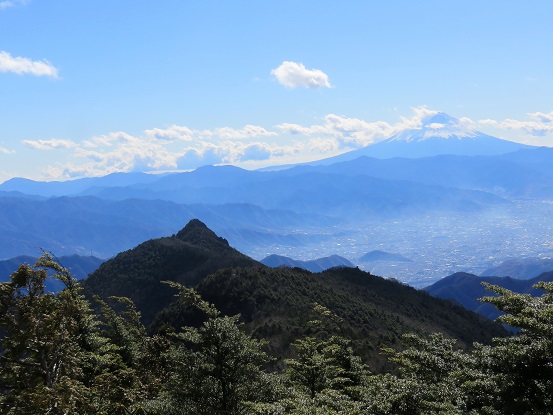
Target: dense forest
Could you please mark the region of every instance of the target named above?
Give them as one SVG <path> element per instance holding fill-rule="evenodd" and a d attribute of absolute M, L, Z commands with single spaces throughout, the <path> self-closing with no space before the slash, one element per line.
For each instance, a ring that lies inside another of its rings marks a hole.
<path fill-rule="evenodd" d="M 545 293 L 537 297 L 514 293 L 498 286 L 487 286 L 495 295 L 482 299 L 505 313 L 498 320 L 518 329 L 516 335 L 497 337 L 489 344 L 476 343 L 464 348 L 455 338 L 441 333 L 404 335 L 401 348 L 382 347 L 380 351 L 390 361 L 390 369 L 376 370 L 357 354 L 351 338 L 351 324 L 321 302 L 312 303 L 304 331 L 291 341 L 292 354 L 276 363 L 260 328 L 253 333 L 231 309 L 220 311 L 195 290 L 175 281 L 161 283 L 176 296 L 169 308 L 193 316 L 190 325 L 175 327 L 167 322 L 147 328 L 133 302 L 125 297 L 88 297 L 64 267 L 45 254 L 33 265 L 23 264 L 0 288 L 0 334 L 1 338 L 0 375 L 0 407 L 5 414 L 272 414 L 550 414 L 553 410 L 553 283 L 538 283 Z M 56 278 L 65 288 L 55 294 L 44 289 L 47 278 Z M 199 283 L 208 285 L 217 279 L 215 275 Z M 265 327 L 270 338 L 271 331 L 272 322 Z"/>

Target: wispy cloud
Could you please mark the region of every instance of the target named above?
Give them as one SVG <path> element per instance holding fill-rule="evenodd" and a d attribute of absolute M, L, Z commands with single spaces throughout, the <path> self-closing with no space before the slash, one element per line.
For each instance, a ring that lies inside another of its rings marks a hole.
<path fill-rule="evenodd" d="M 553 111 L 547 113 L 540 112 L 530 113 L 527 114 L 528 118 L 527 120 L 505 119 L 500 121 L 491 119 L 486 119 L 478 121 L 479 124 L 496 128 L 510 130 L 520 131 L 526 134 L 537 137 L 541 137 L 546 135 L 553 134 Z"/>
<path fill-rule="evenodd" d="M 173 125 L 166 129 L 155 128 L 144 131 L 143 135 L 131 135 L 124 132 L 114 132 L 91 138 L 80 143 L 75 143 L 69 140 L 24 140 L 23 145 L 38 150 L 69 149 L 73 151 L 73 161 L 60 166 L 52 166 L 49 170 L 50 177 L 61 178 L 71 178 L 81 176 L 95 176 L 115 172 L 182 170 L 192 169 L 208 164 L 236 164 L 261 161 L 293 154 L 298 151 L 297 147 L 267 142 L 267 138 L 277 137 L 278 133 L 259 126 L 247 125 L 242 128 L 223 127 L 210 130 L 197 130 L 184 126 Z"/>
<path fill-rule="evenodd" d="M 24 5 L 30 2 L 28 1 L 30 0 L 3 0 L 5 1 L 0 1 L 0 10 L 6 9 L 12 7 L 14 7 L 20 5 Z"/>
<path fill-rule="evenodd" d="M 303 64 L 289 61 L 285 61 L 277 68 L 272 70 L 271 73 L 279 83 L 289 89 L 300 88 L 331 88 L 328 76 L 322 71 L 318 69 L 307 69 Z"/>
<path fill-rule="evenodd" d="M 0 146 L 0 153 L 5 154 L 13 154 L 16 152 L 13 150 L 11 150 Z"/>
<path fill-rule="evenodd" d="M 68 178 L 103 175 L 115 172 L 184 170 L 196 168 L 208 164 L 231 164 L 252 168 L 273 164 L 296 163 L 328 157 L 380 141 L 404 129 L 421 127 L 423 119 L 437 112 L 422 107 L 414 108 L 412 117 L 402 117 L 399 122 L 392 124 L 383 121 L 369 122 L 359 118 L 330 114 L 322 118 L 320 124 L 306 125 L 282 123 L 270 128 L 249 124 L 241 128 L 221 127 L 210 130 L 200 130 L 185 126 L 173 125 L 165 129 L 155 128 L 146 130 L 140 135 L 133 135 L 123 132 L 112 132 L 77 143 L 70 140 L 24 140 L 23 145 L 36 150 L 62 150 L 72 152 L 72 162 L 50 167 L 49 172 L 51 178 Z"/>
<path fill-rule="evenodd" d="M 425 107 L 415 107 L 410 116 L 402 117 L 395 123 L 380 121 L 367 121 L 360 118 L 329 114 L 321 118 L 320 122 L 304 125 L 293 123 L 283 123 L 270 127 L 249 124 L 240 128 L 222 127 L 206 130 L 195 129 L 188 126 L 173 125 L 167 128 L 156 128 L 145 130 L 142 134 L 132 135 L 122 131 L 109 133 L 78 142 L 67 140 L 27 140 L 22 143 L 35 150 L 65 151 L 64 157 L 73 161 L 49 167 L 50 178 L 68 178 L 103 175 L 116 172 L 153 171 L 169 171 L 193 169 L 208 164 L 232 164 L 247 168 L 253 168 L 279 164 L 297 163 L 329 157 L 378 142 L 409 129 L 418 129 L 428 125 L 428 118 L 438 113 Z M 553 126 L 553 113 L 529 113 L 529 120 L 523 122 L 539 124 L 542 130 Z M 514 128 L 513 120 L 497 121 L 490 120 L 478 122 L 462 117 L 459 122 L 464 126 L 476 127 L 488 123 L 502 124 L 506 128 Z M 429 127 L 439 130 L 443 125 L 436 123 Z M 530 125 L 521 124 L 522 128 L 530 128 Z"/>
<path fill-rule="evenodd" d="M 0 51 L 0 72 L 9 73 L 14 73 L 20 75 L 46 76 L 54 79 L 58 78 L 58 69 L 49 62 L 45 60 L 39 61 L 34 61 L 30 59 L 21 57 L 14 57 L 9 53 L 5 51 Z"/>
<path fill-rule="evenodd" d="M 437 113 L 437 111 L 431 110 L 424 107 L 416 107 L 412 109 L 414 114 L 410 117 L 400 117 L 400 122 L 394 124 L 390 124 L 384 121 L 369 122 L 362 119 L 333 114 L 329 114 L 325 116 L 322 123 L 309 126 L 303 126 L 296 124 L 285 123 L 277 125 L 276 128 L 284 133 L 309 137 L 316 137 L 320 138 L 315 142 L 324 143 L 325 148 L 329 146 L 329 138 L 333 138 L 336 142 L 333 147 L 344 150 L 363 147 L 383 140 L 403 130 L 410 129 L 420 128 L 425 119 Z M 320 141 L 321 137 L 326 139 L 326 141 Z"/>
<path fill-rule="evenodd" d="M 49 140 L 22 140 L 23 144 L 29 148 L 40 150 L 67 149 L 75 146 L 76 145 L 73 141 L 69 140 L 55 139 Z"/>

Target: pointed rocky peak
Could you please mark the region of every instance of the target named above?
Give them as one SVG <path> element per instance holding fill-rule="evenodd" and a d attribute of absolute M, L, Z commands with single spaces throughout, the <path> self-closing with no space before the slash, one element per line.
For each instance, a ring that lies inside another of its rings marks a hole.
<path fill-rule="evenodd" d="M 207 226 L 201 221 L 198 219 L 193 219 L 188 222 L 188 224 L 178 233 L 186 233 L 197 229 L 208 230 Z"/>
<path fill-rule="evenodd" d="M 204 243 L 209 241 L 221 243 L 222 241 L 225 245 L 229 245 L 226 239 L 219 237 L 202 222 L 197 219 L 192 219 L 185 227 L 176 234 L 176 238 L 189 243 L 197 245 L 203 245 Z"/>

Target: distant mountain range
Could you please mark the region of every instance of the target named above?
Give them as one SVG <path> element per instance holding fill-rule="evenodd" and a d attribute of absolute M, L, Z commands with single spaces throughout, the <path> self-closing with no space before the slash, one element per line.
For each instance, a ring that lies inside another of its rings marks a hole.
<path fill-rule="evenodd" d="M 348 257 L 348 252 L 330 247 L 339 235 L 350 235 L 348 241 L 354 244 L 366 239 L 359 232 L 369 224 L 393 222 L 398 220 L 452 216 L 466 218 L 476 215 L 510 214 L 509 207 L 535 200 L 541 201 L 553 199 L 553 149 L 530 147 L 488 136 L 466 127 L 462 122 L 440 112 L 427 119 L 417 128 L 403 132 L 385 141 L 334 158 L 276 171 L 250 171 L 232 166 L 205 166 L 190 172 L 155 175 L 140 173 L 116 173 L 104 177 L 80 179 L 63 182 L 40 182 L 19 178 L 8 180 L 0 185 L 0 259 L 24 255 L 36 256 L 40 247 L 59 255 L 79 254 L 108 258 L 145 240 L 175 233 L 190 219 L 199 218 L 241 251 L 257 256 L 279 247 L 302 247 L 318 252 L 333 252 Z M 376 243 L 370 247 L 357 247 L 357 254 L 382 246 L 387 251 L 395 248 Z M 404 237 L 397 235 L 400 244 Z"/>
<path fill-rule="evenodd" d="M 304 269 L 313 272 L 321 272 L 334 267 L 355 267 L 355 265 L 345 258 L 337 255 L 334 255 L 317 259 L 305 261 L 296 260 L 283 256 L 273 254 L 266 257 L 259 262 L 265 265 L 274 268 L 283 266 L 293 268 L 295 267 Z"/>

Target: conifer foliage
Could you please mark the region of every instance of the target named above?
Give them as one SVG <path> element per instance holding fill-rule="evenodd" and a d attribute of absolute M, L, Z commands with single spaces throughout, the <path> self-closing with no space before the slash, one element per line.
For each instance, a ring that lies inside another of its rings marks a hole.
<path fill-rule="evenodd" d="M 467 349 L 460 348 L 456 340 L 439 333 L 430 335 L 408 334 L 405 338 L 409 346 L 401 350 L 382 349 L 396 369 L 385 373 L 371 373 L 360 357 L 355 355 L 345 322 L 323 304 L 311 304 L 315 318 L 309 322 L 308 334 L 292 340 L 294 354 L 276 363 L 267 353 L 265 341 L 248 334 L 238 315 L 226 316 L 192 289 L 175 282 L 166 283 L 176 293 L 179 306 L 193 309 L 202 315 L 202 321 L 183 327 L 161 326 L 155 334 L 149 333 L 133 303 L 127 298 L 95 299 L 94 310 L 70 273 L 45 253 L 34 265 L 22 264 L 7 283 L 0 283 L 0 412 L 9 415 L 67 414 L 84 415 L 168 415 L 207 414 L 224 415 L 347 414 L 404 415 L 553 414 L 553 283 L 541 283 L 537 286 L 545 293 L 537 297 L 514 293 L 501 287 L 488 286 L 497 295 L 483 298 L 505 313 L 499 321 L 519 329 L 516 335 L 495 339 L 491 345 L 476 344 Z M 59 293 L 48 292 L 44 285 L 47 278 L 56 278 L 66 287 Z"/>

